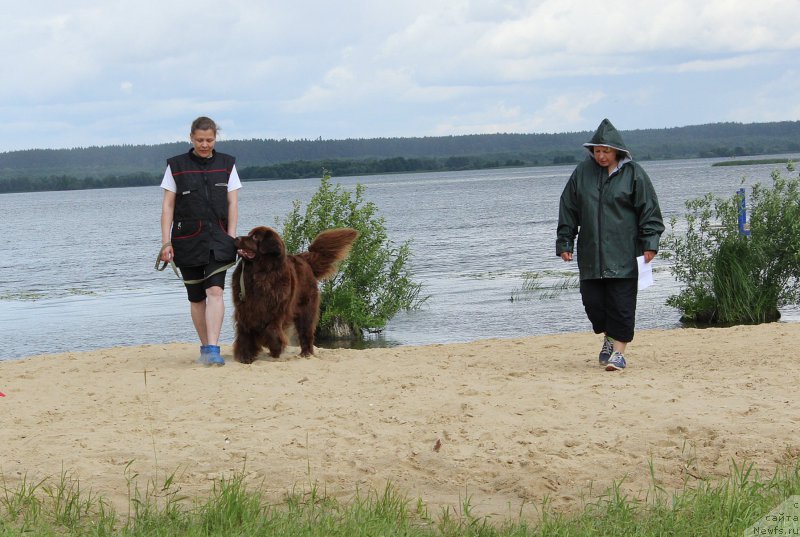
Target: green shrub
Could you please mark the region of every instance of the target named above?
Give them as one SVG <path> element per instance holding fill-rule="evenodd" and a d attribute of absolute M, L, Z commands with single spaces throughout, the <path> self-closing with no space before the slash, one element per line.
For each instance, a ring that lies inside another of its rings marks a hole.
<path fill-rule="evenodd" d="M 666 303 L 682 311 L 682 321 L 706 324 L 753 324 L 774 321 L 780 317 L 779 307 L 800 302 L 798 282 L 800 275 L 800 179 L 783 177 L 777 169 L 772 174 L 772 187 L 755 184 L 748 201 L 750 237 L 738 233 L 738 212 L 742 199 L 738 193 L 727 199 L 714 197 L 710 194 L 686 202 L 686 231 L 684 236 L 676 231 L 677 219 L 671 218 L 671 230 L 664 240 L 665 255 L 673 260 L 672 271 L 677 280 L 684 283 L 680 293 L 669 297 Z M 787 170 L 794 172 L 793 163 L 788 163 Z"/>
<path fill-rule="evenodd" d="M 339 272 L 332 278 L 321 284 L 321 303 L 318 335 L 323 338 L 361 337 L 364 331 L 379 332 L 398 311 L 416 309 L 426 300 L 420 297 L 421 284 L 413 282 L 409 261 L 411 256 L 410 241 L 397 246 L 389 240 L 383 218 L 378 215 L 376 204 L 364 200 L 364 185 L 357 184 L 354 192 L 346 191 L 338 184 L 332 186 L 330 175 L 325 171 L 319 188 L 303 212 L 300 201 L 295 200 L 291 211 L 284 222 L 282 233 L 288 252 L 294 253 L 305 250 L 317 234 L 327 228 L 350 227 L 358 230 L 360 234 L 347 259 L 341 264 Z"/>

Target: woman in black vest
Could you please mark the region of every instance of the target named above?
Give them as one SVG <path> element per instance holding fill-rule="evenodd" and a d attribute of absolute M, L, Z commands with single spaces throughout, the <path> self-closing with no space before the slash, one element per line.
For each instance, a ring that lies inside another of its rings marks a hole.
<path fill-rule="evenodd" d="M 189 152 L 170 158 L 161 185 L 164 190 L 162 205 L 161 226 L 163 248 L 161 260 L 167 262 L 173 260 L 180 270 L 186 285 L 193 323 L 201 342 L 201 354 L 198 362 L 207 365 L 224 365 L 224 359 L 220 356 L 219 340 L 224 314 L 223 292 L 227 267 L 235 262 L 236 250 L 234 245 L 238 216 L 238 193 L 241 183 L 236 170 L 234 157 L 214 150 L 218 128 L 214 121 L 206 117 L 199 117 L 192 124 L 190 134 L 192 148 Z"/>

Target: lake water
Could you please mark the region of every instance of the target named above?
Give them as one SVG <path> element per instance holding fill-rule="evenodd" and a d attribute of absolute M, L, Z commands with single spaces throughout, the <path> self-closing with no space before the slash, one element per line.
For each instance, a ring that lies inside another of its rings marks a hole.
<path fill-rule="evenodd" d="M 554 297 L 511 301 L 512 293 L 521 286 L 525 272 L 540 272 L 557 281 L 578 267 L 564 263 L 553 254 L 559 196 L 573 166 L 333 178 L 348 189 L 363 183 L 366 198 L 376 204 L 394 243 L 412 240 L 414 274 L 429 299 L 421 310 L 398 314 L 375 343 L 381 345 L 430 344 L 590 330 L 575 288 Z M 159 216 L 162 193 L 159 187 L 0 195 L 0 214 L 6 214 L 1 228 L 5 254 L 0 257 L 0 324 L 3 334 L 0 359 L 107 347 L 196 340 L 183 287 L 172 271 L 156 272 L 153 267 L 160 244 Z M 684 200 L 710 192 L 726 197 L 732 195 L 746 178 L 745 186 L 758 182 L 768 184 L 775 165 L 711 167 L 718 159 L 643 162 L 654 183 L 665 219 L 684 214 Z M 305 205 L 319 186 L 319 179 L 247 182 L 240 194 L 240 234 L 259 224 L 273 226 L 290 211 L 293 199 Z M 678 311 L 665 305 L 666 298 L 680 290 L 663 259 L 655 258 L 655 285 L 639 293 L 637 329 L 680 327 Z M 228 284 L 222 343 L 232 342 L 231 303 Z M 800 321 L 800 310 L 794 307 L 783 310 L 784 320 Z"/>

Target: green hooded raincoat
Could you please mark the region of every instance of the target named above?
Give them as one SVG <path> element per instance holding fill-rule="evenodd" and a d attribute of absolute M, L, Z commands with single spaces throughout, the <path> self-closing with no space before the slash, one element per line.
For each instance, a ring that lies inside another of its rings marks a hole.
<path fill-rule="evenodd" d="M 556 255 L 566 252 L 576 252 L 581 280 L 608 278 L 638 278 L 637 259 L 646 250 L 658 251 L 660 237 L 665 229 L 656 194 L 649 177 L 642 167 L 632 161 L 620 134 L 608 119 L 604 119 L 589 142 L 583 145 L 591 152 L 593 145 L 609 146 L 625 152 L 627 157 L 620 160 L 618 169 L 611 174 L 591 157 L 580 163 L 569 178 L 560 199 L 556 246 Z M 577 235 L 577 252 L 574 244 Z"/>

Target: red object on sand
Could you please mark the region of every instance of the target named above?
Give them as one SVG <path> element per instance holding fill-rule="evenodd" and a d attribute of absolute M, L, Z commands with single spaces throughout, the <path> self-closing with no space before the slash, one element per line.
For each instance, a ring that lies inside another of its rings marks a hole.
<path fill-rule="evenodd" d="M 1 392 L 0 393 L 0 397 L 5 397 L 5 394 Z"/>

